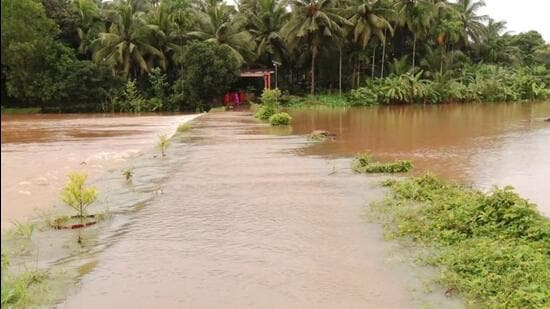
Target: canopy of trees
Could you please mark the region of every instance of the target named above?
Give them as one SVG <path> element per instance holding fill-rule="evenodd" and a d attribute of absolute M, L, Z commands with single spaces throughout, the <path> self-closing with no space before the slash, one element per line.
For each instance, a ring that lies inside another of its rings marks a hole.
<path fill-rule="evenodd" d="M 515 34 L 506 33 L 505 21 L 496 21 L 478 12 L 485 4 L 480 0 L 241 0 L 234 6 L 217 0 L 1 0 L 2 24 L 1 68 L 2 76 L 2 104 L 33 105 L 62 110 L 101 110 L 124 109 L 125 91 L 135 86 L 143 100 L 157 100 L 151 106 L 157 110 L 193 109 L 211 102 L 222 91 L 234 87 L 239 68 L 272 68 L 274 59 L 280 63 L 278 86 L 295 94 L 354 89 L 368 84 L 374 79 L 407 73 L 431 80 L 461 78 L 463 72 L 482 63 L 512 69 L 526 66 L 543 67 L 542 75 L 549 75 L 550 61 L 550 47 L 537 31 Z"/>

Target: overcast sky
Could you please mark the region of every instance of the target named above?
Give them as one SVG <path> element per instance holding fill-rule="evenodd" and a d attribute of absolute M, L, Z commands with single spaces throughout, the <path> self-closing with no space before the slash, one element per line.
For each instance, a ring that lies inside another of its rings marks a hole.
<path fill-rule="evenodd" d="M 525 32 L 531 30 L 535 30 L 541 33 L 544 38 L 547 42 L 550 42 L 550 0 L 485 0 L 487 6 L 480 10 L 480 14 L 486 14 L 496 20 L 502 20 L 507 21 L 507 30 L 516 33 Z"/>

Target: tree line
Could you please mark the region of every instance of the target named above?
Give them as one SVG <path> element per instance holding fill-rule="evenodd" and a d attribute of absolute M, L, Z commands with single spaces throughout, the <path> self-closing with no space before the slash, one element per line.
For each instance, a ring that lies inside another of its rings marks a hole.
<path fill-rule="evenodd" d="M 1 0 L 2 10 L 1 82 L 2 105 L 40 106 L 46 109 L 69 111 L 156 111 L 206 108 L 216 98 L 230 89 L 261 90 L 263 84 L 237 78 L 240 69 L 273 68 L 273 61 L 279 62 L 278 87 L 295 94 L 337 93 L 355 88 L 354 99 L 363 100 L 360 89 L 374 85 L 384 79 L 391 84 L 393 80 L 387 78 L 407 76 L 434 81 L 463 81 L 466 71 L 488 72 L 488 77 L 498 71 L 503 76 L 537 76 L 526 87 L 546 89 L 550 78 L 550 47 L 537 31 L 516 34 L 506 33 L 506 23 L 478 13 L 485 3 L 480 0 L 331 0 L 241 0 L 233 5 L 217 0 Z M 509 97 L 518 99 L 534 97 L 533 93 Z M 519 91 L 513 82 L 510 91 Z"/>

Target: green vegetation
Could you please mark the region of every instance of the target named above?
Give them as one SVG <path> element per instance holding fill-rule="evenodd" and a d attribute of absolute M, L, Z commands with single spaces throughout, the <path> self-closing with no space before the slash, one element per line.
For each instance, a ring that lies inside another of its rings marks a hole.
<path fill-rule="evenodd" d="M 190 131 L 192 129 L 191 125 L 184 123 L 185 124 L 180 124 L 177 128 L 177 132 L 180 132 L 181 133 Z"/>
<path fill-rule="evenodd" d="M 98 193 L 95 188 L 88 188 L 84 186 L 87 176 L 88 175 L 81 173 L 74 172 L 68 175 L 69 180 L 61 194 L 62 201 L 77 212 L 77 217 L 82 219 L 87 216 L 87 210 L 88 206 L 94 202 L 97 198 Z"/>
<path fill-rule="evenodd" d="M 4 114 L 30 114 L 39 113 L 41 109 L 42 108 L 37 107 L 17 108 L 4 108 L 2 105 L 1 109 L 1 113 Z"/>
<path fill-rule="evenodd" d="M 168 147 L 169 147 L 171 143 L 169 139 L 168 139 L 166 135 L 159 135 L 158 139 L 157 148 L 160 150 L 163 157 L 166 156 L 166 151 Z"/>
<path fill-rule="evenodd" d="M 28 223 L 23 223 L 15 220 L 13 228 L 10 229 L 6 232 L 6 236 L 10 238 L 29 239 L 32 235 L 35 227 L 33 223 L 27 222 Z"/>
<path fill-rule="evenodd" d="M 5 275 L 4 274 L 7 267 L 2 269 L 2 279 L 1 300 L 2 306 L 24 306 L 32 295 L 31 289 L 41 283 L 46 279 L 47 275 L 46 273 L 38 270 L 26 271 L 15 276 Z M 2 255 L 2 259 L 4 259 L 4 255 Z"/>
<path fill-rule="evenodd" d="M 256 112 L 255 117 L 263 121 L 269 121 L 271 117 L 277 113 L 279 109 L 279 98 L 281 95 L 281 91 L 278 89 L 264 89 L 261 96 L 261 100 L 262 104 L 258 107 Z"/>
<path fill-rule="evenodd" d="M 131 183 L 134 175 L 134 169 L 132 168 L 127 168 L 122 171 L 122 175 L 123 175 L 127 183 Z"/>
<path fill-rule="evenodd" d="M 539 213 L 535 206 L 513 192 L 511 187 L 497 188 L 488 193 L 442 181 L 428 174 L 422 177 L 399 181 L 390 180 L 383 183 L 391 189 L 392 195 L 384 201 L 371 205 L 371 215 L 383 222 L 389 237 L 407 239 L 431 249 L 424 260 L 440 269 L 439 282 L 446 287 L 448 293 L 459 293 L 466 298 L 471 306 L 489 308 L 540 308 L 550 305 L 550 220 Z"/>
<path fill-rule="evenodd" d="M 277 126 L 288 125 L 290 122 L 292 118 L 289 114 L 284 112 L 279 112 L 281 113 L 277 113 L 269 117 L 269 122 L 271 126 Z"/>
<path fill-rule="evenodd" d="M 207 110 L 218 103 L 227 90 L 262 89 L 259 83 L 245 79 L 239 80 L 239 69 L 272 68 L 274 60 L 279 62 L 277 87 L 295 95 L 323 93 L 328 95 L 301 99 L 305 105 L 318 102 L 329 105 L 370 105 L 378 103 L 424 103 L 548 99 L 550 63 L 550 47 L 536 30 L 514 35 L 506 32 L 505 21 L 497 21 L 478 13 L 485 3 L 474 0 L 411 0 L 348 0 L 340 1 L 318 0 L 242 0 L 235 6 L 218 1 L 142 0 L 2 0 L 2 34 L 1 93 L 3 107 L 22 107 L 39 106 L 44 111 L 123 111 L 130 112 L 196 110 Z M 287 103 L 291 106 L 301 100 L 291 96 Z"/>
<path fill-rule="evenodd" d="M 387 163 L 373 162 L 372 156 L 369 154 L 358 154 L 354 159 L 352 167 L 355 172 L 362 173 L 399 173 L 406 172 L 410 171 L 413 167 L 410 161 L 402 160 L 394 162 Z"/>

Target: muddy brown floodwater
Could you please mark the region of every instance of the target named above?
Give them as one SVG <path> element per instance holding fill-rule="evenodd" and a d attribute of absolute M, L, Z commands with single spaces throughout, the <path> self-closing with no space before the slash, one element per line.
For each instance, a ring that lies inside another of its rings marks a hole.
<path fill-rule="evenodd" d="M 378 160 L 410 159 L 413 163 L 417 174 L 429 171 L 445 178 L 475 185 L 483 189 L 489 189 L 496 185 L 500 186 L 511 185 L 523 196 L 538 204 L 540 210 L 550 217 L 550 122 L 543 120 L 550 117 L 550 102 L 535 103 L 438 105 L 434 106 L 398 106 L 363 108 L 323 108 L 295 110 L 290 111 L 293 118 L 291 134 L 307 134 L 316 129 L 328 130 L 338 135 L 334 140 L 323 143 L 319 143 L 301 150 L 302 154 L 329 157 L 348 157 L 360 152 L 370 151 Z"/>
<path fill-rule="evenodd" d="M 151 146 L 159 125 L 173 131 L 182 118 L 153 118 L 145 120 L 60 117 L 46 126 L 42 123 L 32 139 L 27 136 L 33 121 L 11 122 L 11 128 L 20 126 L 19 135 L 5 135 L 2 123 L 2 203 L 5 191 L 14 196 L 26 186 L 39 187 L 37 176 L 59 182 L 67 169 L 84 161 L 97 170 L 93 182 L 98 187 L 101 197 L 94 209 L 110 208 L 114 217 L 83 231 L 84 246 L 64 246 L 68 242 L 75 244 L 76 231 L 45 231 L 32 236 L 40 250 L 39 265 L 52 265 L 77 279 L 66 284 L 71 289 L 54 297 L 61 308 L 131 308 L 135 307 L 184 308 L 250 307 L 269 308 L 408 308 L 429 304 L 437 308 L 461 308 L 460 300 L 446 297 L 439 287 L 427 294 L 424 282 L 431 270 L 413 266 L 407 252 L 383 239 L 380 226 L 366 222 L 362 215 L 368 204 L 383 197 L 384 191 L 379 187 L 380 176 L 355 175 L 349 166 L 354 153 L 369 150 L 379 159 L 411 159 L 420 173 L 430 170 L 444 177 L 488 188 L 494 184 L 515 186 L 523 195 L 538 203 L 543 212 L 550 214 L 548 182 L 550 171 L 550 123 L 542 120 L 550 115 L 550 103 L 382 107 L 337 109 L 315 108 L 292 111 L 293 127 L 272 128 L 255 120 L 249 112 L 210 113 L 193 120 L 191 132 L 175 134 L 166 158 L 155 156 L 154 150 L 135 151 Z M 130 165 L 136 168 L 133 183 L 125 184 L 119 171 L 107 164 L 118 158 L 128 160 L 117 167 Z M 338 134 L 334 140 L 321 143 L 309 143 L 304 135 L 316 129 L 328 130 Z M 29 175 L 32 180 L 9 180 L 20 176 Z M 10 207 L 18 207 L 24 200 L 13 200 Z M 50 158 L 42 165 L 37 158 Z"/>
<path fill-rule="evenodd" d="M 295 152 L 309 144 L 302 136 L 278 136 L 258 134 L 258 128 L 266 125 L 260 124 L 246 112 L 209 113 L 193 121 L 189 140 L 176 136 L 171 154 L 169 176 L 162 186 L 162 193 L 137 212 L 123 229 L 111 247 L 99 254 L 96 268 L 81 279 L 80 286 L 72 291 L 62 308 L 240 308 L 245 307 L 266 308 L 403 308 L 411 305 L 420 306 L 427 297 L 414 298 L 413 288 L 420 289 L 419 279 L 398 264 L 389 262 L 391 249 L 382 239 L 379 227 L 365 222 L 361 215 L 368 203 L 382 197 L 382 192 L 373 179 L 351 173 L 348 160 L 329 160 L 296 156 Z M 459 304 L 456 300 L 438 296 L 436 292 L 428 301 L 450 308 Z"/>
<path fill-rule="evenodd" d="M 193 119 L 196 115 L 143 115 L 139 116 L 119 114 L 23 114 L 19 115 L 1 115 L 1 215 L 3 228 L 8 227 L 14 220 L 23 221 L 59 204 L 59 193 L 66 180 L 67 173 L 74 171 L 83 171 L 89 174 L 89 183 L 93 183 L 108 170 L 115 168 L 140 151 L 154 147 L 158 134 L 172 134 L 180 123 Z"/>

